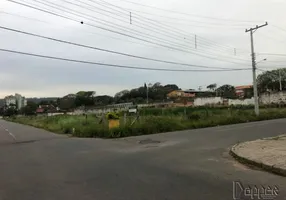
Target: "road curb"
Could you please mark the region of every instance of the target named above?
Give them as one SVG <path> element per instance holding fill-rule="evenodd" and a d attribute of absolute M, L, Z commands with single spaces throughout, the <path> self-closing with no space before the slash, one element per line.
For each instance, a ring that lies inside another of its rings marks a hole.
<path fill-rule="evenodd" d="M 263 163 L 248 159 L 248 158 L 242 156 L 237 154 L 236 151 L 236 147 L 241 144 L 239 143 L 235 145 L 230 149 L 230 155 L 239 162 L 243 164 L 247 165 L 251 167 L 256 167 L 265 171 L 276 174 L 282 176 L 286 177 L 286 169 L 281 168 L 269 165 Z"/>

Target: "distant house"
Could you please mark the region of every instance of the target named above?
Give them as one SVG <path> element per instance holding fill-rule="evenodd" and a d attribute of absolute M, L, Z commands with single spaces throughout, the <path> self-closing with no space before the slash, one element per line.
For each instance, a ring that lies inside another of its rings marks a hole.
<path fill-rule="evenodd" d="M 242 85 L 244 86 L 239 86 L 235 87 L 235 91 L 236 95 L 240 98 L 245 98 L 248 92 L 248 91 L 252 92 L 253 86 L 254 85 Z"/>
<path fill-rule="evenodd" d="M 36 110 L 36 114 L 41 114 L 45 113 L 45 112 L 44 108 L 37 108 Z"/>
<path fill-rule="evenodd" d="M 178 98 L 182 97 L 191 98 L 196 96 L 195 92 L 194 91 L 184 90 L 186 91 L 182 90 L 175 90 L 173 91 L 168 94 L 167 95 L 168 98 Z"/>
<path fill-rule="evenodd" d="M 173 91 L 168 94 L 167 93 L 167 97 L 171 99 L 174 98 L 192 98 L 204 96 L 212 96 L 213 92 L 208 91 L 204 91 L 188 90 L 175 90 Z"/>
<path fill-rule="evenodd" d="M 36 111 L 37 114 L 50 113 L 54 113 L 58 112 L 59 109 L 55 107 L 52 105 L 39 105 L 39 106 Z"/>

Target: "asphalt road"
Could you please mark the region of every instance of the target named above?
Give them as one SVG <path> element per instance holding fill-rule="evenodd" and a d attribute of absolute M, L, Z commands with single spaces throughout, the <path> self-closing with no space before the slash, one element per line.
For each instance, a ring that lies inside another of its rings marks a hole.
<path fill-rule="evenodd" d="M 231 146 L 238 142 L 285 134 L 286 130 L 286 119 L 243 124 L 187 131 L 186 131 L 127 138 L 115 140 L 85 139 L 72 138 L 54 134 L 38 129 L 8 122 L 0 121 L 0 200 L 156 200 L 233 200 L 233 181 L 240 181 L 244 186 L 248 185 L 279 186 L 279 195 L 276 199 L 286 199 L 286 178 L 261 171 L 250 169 L 238 163 L 229 156 L 228 151 Z"/>

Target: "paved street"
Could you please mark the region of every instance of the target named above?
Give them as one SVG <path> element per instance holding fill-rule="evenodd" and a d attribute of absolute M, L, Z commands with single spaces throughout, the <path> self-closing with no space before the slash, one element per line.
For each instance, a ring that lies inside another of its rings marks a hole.
<path fill-rule="evenodd" d="M 245 185 L 250 185 L 279 186 L 280 194 L 276 199 L 286 199 L 286 179 L 266 172 L 250 169 L 238 163 L 231 158 L 228 153 L 230 147 L 238 142 L 279 135 L 286 133 L 286 119 L 276 120 L 195 130 L 128 138 L 115 140 L 85 139 L 71 138 L 54 134 L 41 130 L 0 120 L 0 200 L 156 200 L 233 200 L 233 181 L 239 180 Z"/>

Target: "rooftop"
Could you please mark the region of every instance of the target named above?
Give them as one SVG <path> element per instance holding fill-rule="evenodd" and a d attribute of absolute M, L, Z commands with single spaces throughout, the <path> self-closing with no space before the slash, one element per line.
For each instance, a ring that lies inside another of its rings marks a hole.
<path fill-rule="evenodd" d="M 236 90 L 247 89 L 253 88 L 253 85 L 245 85 L 243 86 L 239 86 L 235 87 Z"/>

